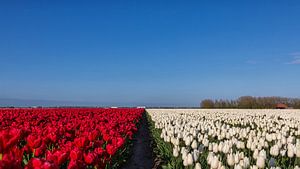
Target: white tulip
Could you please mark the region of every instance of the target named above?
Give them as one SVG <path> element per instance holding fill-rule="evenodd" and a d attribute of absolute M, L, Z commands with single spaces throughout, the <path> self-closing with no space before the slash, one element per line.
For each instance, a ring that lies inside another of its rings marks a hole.
<path fill-rule="evenodd" d="M 257 159 L 259 153 L 258 149 L 255 149 L 254 153 L 253 154 L 253 158 L 256 159 Z"/>
<path fill-rule="evenodd" d="M 189 153 L 187 156 L 187 164 L 189 165 L 193 165 L 193 161 L 194 163 L 192 155 Z"/>
<path fill-rule="evenodd" d="M 219 169 L 225 169 L 225 167 L 226 166 L 222 165 L 217 168 Z"/>
<path fill-rule="evenodd" d="M 218 158 L 216 157 L 217 156 L 213 157 L 211 164 L 211 168 L 216 169 L 218 168 L 219 162 Z"/>
<path fill-rule="evenodd" d="M 260 168 L 264 168 L 265 166 L 265 158 L 261 156 L 258 156 L 256 163 L 257 167 Z"/>
<path fill-rule="evenodd" d="M 220 142 L 218 146 L 218 151 L 221 152 L 223 148 L 223 142 Z"/>
<path fill-rule="evenodd" d="M 264 157 L 265 160 L 267 157 L 266 151 L 265 150 L 261 150 L 259 153 L 259 156 Z"/>
<path fill-rule="evenodd" d="M 271 147 L 270 152 L 271 155 L 274 156 L 278 156 L 279 154 L 279 149 L 277 145 L 275 143 L 275 145 Z"/>
<path fill-rule="evenodd" d="M 288 152 L 287 154 L 289 158 L 295 157 L 294 156 L 294 150 L 291 148 L 290 149 L 289 147 Z"/>
<path fill-rule="evenodd" d="M 177 149 L 173 149 L 173 155 L 174 157 L 178 157 L 179 155 L 179 153 Z"/>
<path fill-rule="evenodd" d="M 207 164 L 211 165 L 212 160 L 213 158 L 213 154 L 210 152 L 207 157 Z"/>
<path fill-rule="evenodd" d="M 227 157 L 227 163 L 229 166 L 233 166 L 235 162 L 234 158 L 232 154 L 228 154 Z"/>
<path fill-rule="evenodd" d="M 284 157 L 286 154 L 286 150 L 284 149 L 282 150 L 280 150 L 280 155 Z"/>
<path fill-rule="evenodd" d="M 185 159 L 184 157 L 183 164 L 185 167 L 188 166 L 188 162 L 187 157 Z"/>
<path fill-rule="evenodd" d="M 188 136 L 185 140 L 185 144 L 186 146 L 190 146 L 191 142 L 191 141 Z"/>
<path fill-rule="evenodd" d="M 212 151 L 213 149 L 213 147 L 211 143 L 209 143 L 208 148 L 209 151 Z"/>
<path fill-rule="evenodd" d="M 213 152 L 216 153 L 218 152 L 218 144 L 214 143 L 213 146 Z"/>
<path fill-rule="evenodd" d="M 200 152 L 197 150 L 193 150 L 192 154 L 194 161 L 197 161 L 199 157 Z"/>
<path fill-rule="evenodd" d="M 242 167 L 238 164 L 234 166 L 234 169 L 242 169 Z"/>
<path fill-rule="evenodd" d="M 196 140 L 193 140 L 191 147 L 194 149 L 197 149 L 198 148 L 198 144 Z"/>
<path fill-rule="evenodd" d="M 259 168 L 255 165 L 251 166 L 250 165 L 250 169 L 257 169 Z"/>
<path fill-rule="evenodd" d="M 182 159 L 185 159 L 186 158 L 188 154 L 187 151 L 183 151 L 182 154 Z"/>
<path fill-rule="evenodd" d="M 246 157 L 243 159 L 244 163 L 243 168 L 248 168 L 250 165 L 250 161 L 248 157 Z"/>
<path fill-rule="evenodd" d="M 196 163 L 195 166 L 195 168 L 193 169 L 201 169 L 201 167 L 200 163 Z"/>
<path fill-rule="evenodd" d="M 234 156 L 234 160 L 235 164 L 238 164 L 239 162 L 239 154 L 237 152 Z"/>

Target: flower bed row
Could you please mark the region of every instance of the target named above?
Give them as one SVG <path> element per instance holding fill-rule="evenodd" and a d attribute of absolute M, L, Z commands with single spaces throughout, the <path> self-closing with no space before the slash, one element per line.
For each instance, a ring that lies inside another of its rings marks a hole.
<path fill-rule="evenodd" d="M 133 134 L 137 131 L 137 125 L 145 109 L 116 109 L 94 108 L 42 108 L 40 109 L 0 109 L 0 169 L 5 168 L 11 168 L 15 169 L 22 168 L 43 168 L 47 169 L 66 168 L 70 169 L 83 168 L 95 168 L 99 169 L 106 168 L 114 168 L 115 164 L 123 160 L 116 157 L 126 150 L 126 141 L 132 139 Z"/>

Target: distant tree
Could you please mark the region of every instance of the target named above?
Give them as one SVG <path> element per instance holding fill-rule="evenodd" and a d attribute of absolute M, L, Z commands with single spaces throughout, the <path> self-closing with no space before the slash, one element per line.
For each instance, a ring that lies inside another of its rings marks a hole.
<path fill-rule="evenodd" d="M 201 104 L 201 108 L 215 108 L 214 103 L 214 101 L 210 99 L 206 99 L 202 101 Z"/>
<path fill-rule="evenodd" d="M 224 99 L 214 100 L 206 99 L 201 102 L 201 107 L 204 108 L 235 108 L 256 109 L 271 109 L 276 108 L 277 104 L 281 103 L 286 105 L 289 107 L 296 109 L 300 109 L 300 99 L 298 98 L 274 97 L 276 96 L 270 97 L 257 97 L 247 96 L 243 96 L 235 100 L 222 100 Z"/>
<path fill-rule="evenodd" d="M 253 104 L 255 103 L 255 99 L 251 96 L 243 96 L 239 98 L 238 101 L 238 107 L 241 108 L 250 109 L 248 108 L 253 108 Z"/>

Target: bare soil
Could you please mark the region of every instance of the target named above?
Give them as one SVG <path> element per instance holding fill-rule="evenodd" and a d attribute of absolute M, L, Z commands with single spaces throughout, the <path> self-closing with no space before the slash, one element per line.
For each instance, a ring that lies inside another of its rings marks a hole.
<path fill-rule="evenodd" d="M 150 132 L 148 128 L 147 117 L 146 119 L 146 114 L 144 113 L 142 118 L 141 121 L 138 131 L 133 140 L 133 145 L 132 154 L 128 161 L 127 162 L 121 169 L 152 169 L 154 165 L 154 156 L 153 151 L 151 145 L 151 139 Z"/>

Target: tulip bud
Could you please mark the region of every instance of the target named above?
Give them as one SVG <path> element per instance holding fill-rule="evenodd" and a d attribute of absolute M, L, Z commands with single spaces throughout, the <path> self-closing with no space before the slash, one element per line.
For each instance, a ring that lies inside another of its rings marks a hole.
<path fill-rule="evenodd" d="M 272 148 L 271 146 L 270 153 L 272 156 L 278 156 L 279 154 L 279 149 L 277 145 L 275 144 Z"/>
<path fill-rule="evenodd" d="M 191 146 L 193 149 L 197 149 L 198 145 L 197 141 L 195 140 L 194 139 Z"/>
<path fill-rule="evenodd" d="M 213 169 L 217 169 L 218 168 L 219 162 L 218 158 L 216 156 L 214 157 L 213 158 L 211 164 L 211 168 Z"/>
<path fill-rule="evenodd" d="M 174 157 L 178 157 L 179 153 L 177 149 L 173 149 L 173 155 Z"/>
<path fill-rule="evenodd" d="M 227 163 L 229 166 L 233 166 L 234 164 L 234 158 L 232 154 L 228 154 L 227 157 Z"/>
<path fill-rule="evenodd" d="M 187 157 L 185 159 L 184 157 L 183 164 L 185 167 L 188 166 Z"/>
<path fill-rule="evenodd" d="M 265 158 L 261 156 L 258 156 L 256 164 L 258 168 L 264 168 L 265 166 Z"/>
<path fill-rule="evenodd" d="M 244 163 L 243 168 L 248 168 L 250 165 L 250 161 L 248 157 L 246 157 L 243 159 Z"/>
<path fill-rule="evenodd" d="M 237 152 L 234 156 L 234 160 L 235 164 L 238 164 L 239 162 L 239 154 Z"/>
<path fill-rule="evenodd" d="M 256 159 L 257 159 L 258 155 L 258 153 L 259 153 L 257 149 L 255 149 L 255 151 L 253 153 L 253 158 Z"/>
<path fill-rule="evenodd" d="M 197 161 L 199 157 L 200 152 L 198 150 L 194 150 L 192 153 L 194 161 Z"/>
<path fill-rule="evenodd" d="M 288 148 L 288 153 L 287 154 L 289 158 L 295 157 L 294 156 L 294 150 L 292 148 Z"/>
<path fill-rule="evenodd" d="M 201 169 L 201 167 L 200 163 L 196 163 L 195 168 L 193 169 Z"/>
<path fill-rule="evenodd" d="M 213 146 L 213 152 L 216 153 L 218 152 L 218 144 L 214 143 Z"/>
<path fill-rule="evenodd" d="M 234 166 L 234 169 L 242 169 L 242 167 L 238 164 Z"/>
<path fill-rule="evenodd" d="M 187 156 L 187 164 L 189 165 L 193 165 L 193 158 L 191 154 L 189 153 Z"/>

